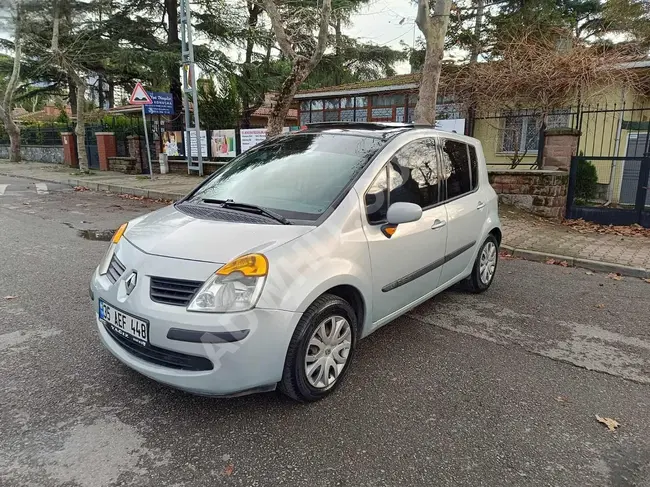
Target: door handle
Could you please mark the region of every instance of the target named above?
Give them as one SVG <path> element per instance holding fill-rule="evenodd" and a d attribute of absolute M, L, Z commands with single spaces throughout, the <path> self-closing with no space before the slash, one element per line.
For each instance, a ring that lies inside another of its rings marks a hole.
<path fill-rule="evenodd" d="M 486 205 L 484 202 L 480 201 L 479 201 L 477 205 L 477 210 L 483 209 Z"/>
<path fill-rule="evenodd" d="M 432 229 L 438 229 L 443 227 L 446 225 L 446 221 L 442 220 L 436 219 L 433 224 L 431 228 Z"/>

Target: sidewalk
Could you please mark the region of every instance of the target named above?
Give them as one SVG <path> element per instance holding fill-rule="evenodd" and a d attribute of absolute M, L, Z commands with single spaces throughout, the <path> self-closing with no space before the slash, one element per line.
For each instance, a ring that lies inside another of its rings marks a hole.
<path fill-rule="evenodd" d="M 509 207 L 501 206 L 500 211 L 504 236 L 503 240 L 504 248 L 517 257 L 545 262 L 552 260 L 557 264 L 564 262 L 569 266 L 582 267 L 596 271 L 619 273 L 624 275 L 649 279 L 650 275 L 650 230 L 640 230 L 641 235 L 629 236 L 605 227 L 600 227 L 602 233 L 595 231 L 578 229 L 530 215 Z"/>
<path fill-rule="evenodd" d="M 650 279 L 650 231 L 641 232 L 646 236 L 635 236 L 617 235 L 608 229 L 606 233 L 576 229 L 527 214 L 513 208 L 502 206 L 500 210 L 504 232 L 503 247 L 515 257 L 546 262 L 552 260 L 561 265 L 575 266 L 603 272 L 617 272 L 623 275 Z M 156 199 L 175 200 L 185 195 L 201 181 L 200 177 L 177 174 L 155 175 L 153 182 L 146 176 L 127 175 L 115 172 L 94 171 L 91 175 L 78 174 L 74 169 L 55 164 L 27 163 L 18 164 L 0 160 L 0 175 L 23 177 L 38 180 L 85 187 L 92 190 L 106 191 Z"/>
<path fill-rule="evenodd" d="M 88 175 L 82 174 L 73 168 L 57 164 L 33 163 L 10 163 L 5 160 L 0 160 L 0 175 L 21 177 L 55 183 L 66 184 L 72 186 L 83 186 L 91 190 L 106 191 L 122 194 L 128 194 L 155 199 L 176 200 L 183 196 L 200 183 L 201 179 L 197 176 L 174 174 L 159 175 L 155 173 L 153 182 L 148 175 L 127 175 L 119 172 L 103 171 L 93 171 Z"/>

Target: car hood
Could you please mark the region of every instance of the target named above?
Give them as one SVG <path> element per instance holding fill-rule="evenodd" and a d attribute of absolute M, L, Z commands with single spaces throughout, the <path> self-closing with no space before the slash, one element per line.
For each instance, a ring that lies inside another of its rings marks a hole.
<path fill-rule="evenodd" d="M 167 257 L 178 258 L 223 264 L 242 254 L 253 252 L 264 252 L 288 242 L 312 230 L 312 226 L 237 223 L 221 221 L 198 219 L 180 212 L 173 207 L 169 206 L 146 215 L 130 222 L 125 233 L 125 238 L 134 245 L 146 253 Z"/>

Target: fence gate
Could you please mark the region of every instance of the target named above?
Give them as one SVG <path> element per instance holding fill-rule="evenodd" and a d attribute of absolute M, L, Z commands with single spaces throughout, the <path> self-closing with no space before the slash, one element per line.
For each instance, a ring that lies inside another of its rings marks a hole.
<path fill-rule="evenodd" d="M 608 157 L 604 156 L 578 156 L 572 158 L 567 196 L 567 210 L 566 215 L 568 219 L 581 219 L 605 225 L 630 225 L 636 223 L 650 229 L 650 153 L 643 156 Z M 620 189 L 620 198 L 618 202 L 612 201 L 612 196 L 616 191 L 615 187 Z M 606 177 L 607 183 L 602 182 Z"/>
<path fill-rule="evenodd" d="M 88 165 L 90 169 L 99 169 L 99 160 L 97 140 L 96 136 L 96 132 L 100 132 L 104 129 L 101 125 L 99 126 L 87 126 L 85 129 L 85 143 L 86 153 L 88 161 Z"/>

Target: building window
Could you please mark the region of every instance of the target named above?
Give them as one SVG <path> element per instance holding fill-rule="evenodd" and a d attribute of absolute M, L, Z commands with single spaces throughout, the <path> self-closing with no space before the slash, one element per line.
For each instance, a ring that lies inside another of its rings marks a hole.
<path fill-rule="evenodd" d="M 540 128 L 542 123 L 541 114 L 524 110 L 525 111 L 512 111 L 504 113 L 503 120 L 500 152 L 509 152 L 516 153 L 531 152 L 536 153 L 538 149 Z M 547 128 L 564 127 L 568 126 L 570 121 L 570 110 L 555 110 L 547 116 Z"/>

